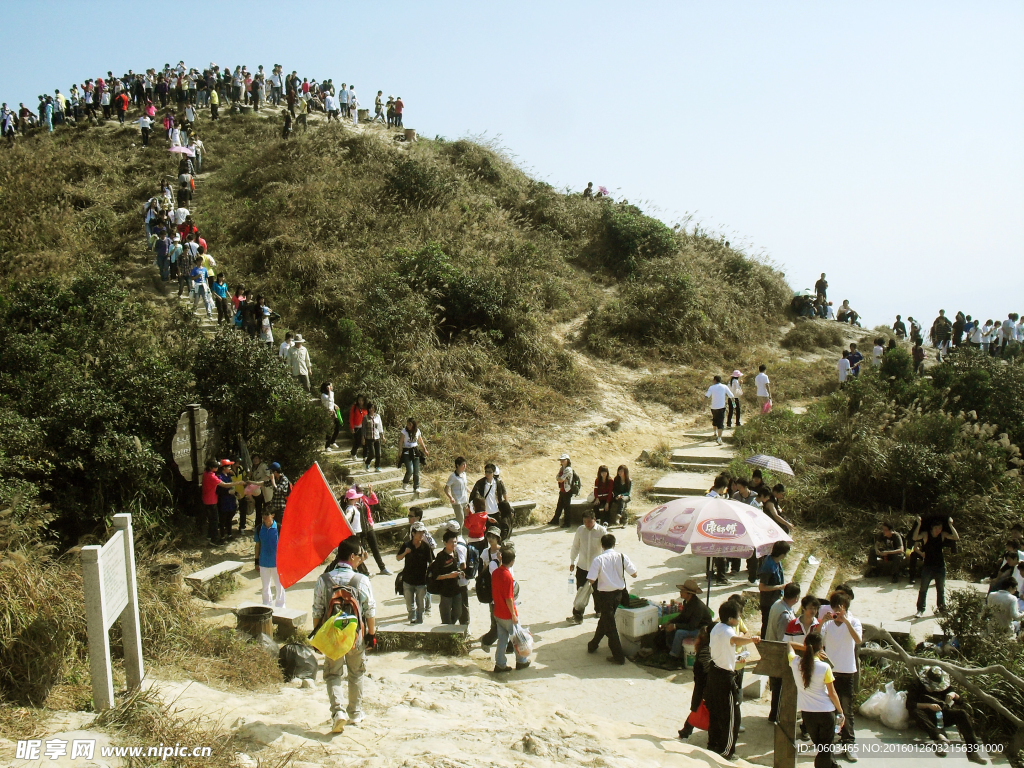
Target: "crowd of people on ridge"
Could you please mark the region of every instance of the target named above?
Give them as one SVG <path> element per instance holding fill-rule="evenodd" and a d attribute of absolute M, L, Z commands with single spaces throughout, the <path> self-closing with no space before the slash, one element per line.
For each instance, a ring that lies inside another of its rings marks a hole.
<path fill-rule="evenodd" d="M 254 73 L 242 65 L 222 68 L 213 62 L 201 71 L 180 61 L 175 67 L 168 64 L 139 73 L 130 70 L 119 77 L 108 71 L 106 75 L 72 84 L 65 96 L 58 87 L 52 95 L 40 94 L 35 112 L 21 102 L 16 110 L 10 109 L 5 101 L 0 108 L 0 133 L 12 144 L 17 134 L 26 135 L 36 127 L 51 133 L 61 126 L 75 126 L 81 121 L 117 120 L 124 125 L 132 108 L 138 110 L 144 145 L 148 145 L 149 133 L 156 122 L 161 122 L 166 130 L 185 122 L 194 126 L 203 110 L 208 109 L 210 120 L 219 120 L 221 103 L 233 108 L 246 107 L 258 112 L 261 107 L 283 107 L 284 135 L 290 135 L 292 121 L 305 126 L 307 115 L 313 112 L 323 113 L 329 122 L 345 118 L 358 124 L 360 102 L 354 85 L 346 83 L 337 88 L 331 78 L 321 79 L 301 77 L 294 70 L 289 74 L 277 63 L 268 75 L 261 64 Z M 385 96 L 380 89 L 374 99 L 374 115 L 369 121 L 384 124 L 389 128 L 403 128 L 404 102 L 400 96 Z"/>

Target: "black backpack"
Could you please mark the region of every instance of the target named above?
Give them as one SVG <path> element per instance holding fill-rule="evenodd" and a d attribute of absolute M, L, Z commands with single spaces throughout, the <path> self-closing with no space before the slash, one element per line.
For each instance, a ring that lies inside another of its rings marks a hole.
<path fill-rule="evenodd" d="M 476 597 L 480 603 L 489 604 L 492 602 L 492 591 L 491 574 L 489 568 L 489 562 L 483 562 L 481 559 L 480 570 L 475 582 Z"/>
<path fill-rule="evenodd" d="M 570 489 L 572 496 L 579 496 L 581 489 L 581 484 L 582 482 L 579 473 L 574 471 Z"/>

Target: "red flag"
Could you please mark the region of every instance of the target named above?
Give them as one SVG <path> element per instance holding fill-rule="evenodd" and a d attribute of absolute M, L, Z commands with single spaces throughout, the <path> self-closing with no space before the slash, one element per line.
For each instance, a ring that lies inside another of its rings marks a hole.
<path fill-rule="evenodd" d="M 314 464 L 293 486 L 285 507 L 277 554 L 278 576 L 283 587 L 288 588 L 298 582 L 323 562 L 341 541 L 353 535 L 345 517 L 318 464 Z"/>

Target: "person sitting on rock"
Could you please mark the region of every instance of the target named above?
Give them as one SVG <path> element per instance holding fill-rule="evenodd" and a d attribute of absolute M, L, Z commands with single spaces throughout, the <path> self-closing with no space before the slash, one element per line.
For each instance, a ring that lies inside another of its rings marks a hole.
<path fill-rule="evenodd" d="M 937 714 L 941 712 L 943 728 L 952 725 L 956 726 L 968 748 L 966 756 L 973 763 L 984 765 L 988 763 L 980 753 L 972 719 L 966 710 L 962 708 L 961 697 L 953 691 L 949 674 L 937 666 L 922 667 L 908 686 L 906 705 L 913 721 L 927 732 L 932 740 L 945 746 L 950 742 L 937 724 Z"/>
<path fill-rule="evenodd" d="M 894 530 L 891 521 L 884 521 L 881 526 L 881 530 L 868 554 L 869 566 L 869 576 L 890 576 L 892 583 L 895 583 L 902 568 L 905 557 L 905 550 L 902 536 Z"/>
<path fill-rule="evenodd" d="M 593 191 L 593 182 L 588 182 L 587 188 L 583 191 L 582 195 L 584 199 L 592 199 L 594 194 Z"/>

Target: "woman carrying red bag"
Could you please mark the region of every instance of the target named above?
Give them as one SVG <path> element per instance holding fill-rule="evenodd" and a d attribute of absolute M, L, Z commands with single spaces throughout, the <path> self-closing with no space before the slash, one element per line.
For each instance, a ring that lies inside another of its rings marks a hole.
<path fill-rule="evenodd" d="M 709 713 L 703 700 L 704 692 L 711 663 L 708 626 L 702 626 L 695 643 L 696 658 L 693 669 L 694 686 L 691 700 L 690 713 L 682 729 L 678 731 L 679 739 L 687 740 L 695 728 L 708 731 L 709 719 Z"/>

